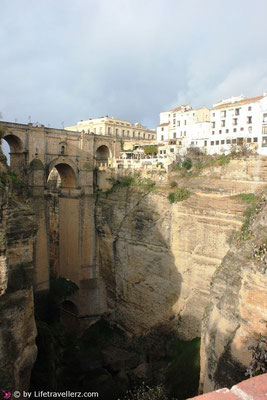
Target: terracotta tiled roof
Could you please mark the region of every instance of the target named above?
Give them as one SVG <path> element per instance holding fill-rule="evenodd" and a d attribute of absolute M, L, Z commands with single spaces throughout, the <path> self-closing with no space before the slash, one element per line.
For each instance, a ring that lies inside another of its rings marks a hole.
<path fill-rule="evenodd" d="M 242 399 L 261 400 L 266 400 L 267 384 L 267 374 L 263 374 L 256 377 L 251 378 L 240 383 L 234 386 L 230 390 L 226 388 L 219 389 L 213 392 L 208 393 L 192 398 L 186 400 L 238 400 Z"/>
<path fill-rule="evenodd" d="M 211 109 L 218 109 L 225 108 L 234 107 L 238 105 L 241 105 L 256 102 L 260 100 L 265 96 L 262 95 L 260 96 L 258 96 L 249 98 L 245 98 L 239 101 L 234 102 L 230 102 L 217 105 L 219 106 L 215 106 Z"/>

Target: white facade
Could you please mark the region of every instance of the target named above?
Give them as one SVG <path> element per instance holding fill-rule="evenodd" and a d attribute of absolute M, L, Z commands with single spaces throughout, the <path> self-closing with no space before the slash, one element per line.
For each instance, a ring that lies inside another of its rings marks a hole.
<path fill-rule="evenodd" d="M 187 148 L 192 146 L 197 147 L 202 147 L 207 146 L 210 133 L 209 110 L 206 106 L 198 109 L 194 109 L 189 105 L 184 105 L 169 111 L 160 113 L 160 124 L 157 128 L 157 142 L 160 144 L 164 144 L 173 148 L 173 145 L 177 145 L 179 154 L 184 154 L 186 149 Z"/>
<path fill-rule="evenodd" d="M 211 126 L 210 139 L 208 145 L 208 153 L 213 154 L 221 152 L 229 152 L 233 146 L 246 146 L 252 148 L 259 154 L 267 154 L 267 94 L 265 93 L 264 95 L 251 98 L 247 98 L 243 96 L 235 97 L 218 102 L 214 104 L 211 110 Z"/>
<path fill-rule="evenodd" d="M 88 133 L 92 133 L 98 135 L 119 137 L 120 138 L 125 138 L 125 140 L 137 140 L 152 141 L 156 139 L 156 134 L 155 130 L 150 130 L 143 126 L 139 123 L 132 124 L 127 121 L 121 120 L 106 116 L 107 117 L 103 117 L 80 121 L 74 126 L 70 126 L 65 128 L 66 130 L 77 131 L 79 132 L 84 131 Z"/>
<path fill-rule="evenodd" d="M 173 140 L 177 146 L 179 154 L 184 154 L 187 148 L 192 147 L 198 147 L 205 150 L 207 154 L 216 154 L 224 152 L 229 152 L 234 146 L 246 146 L 251 148 L 260 154 L 267 155 L 267 93 L 262 94 L 264 95 L 251 98 L 247 98 L 243 96 L 229 98 L 215 103 L 210 111 L 205 107 L 197 109 L 192 109 L 190 105 L 185 105 L 169 111 L 160 113 L 160 124 L 157 128 L 157 140 L 158 144 L 173 145 Z"/>

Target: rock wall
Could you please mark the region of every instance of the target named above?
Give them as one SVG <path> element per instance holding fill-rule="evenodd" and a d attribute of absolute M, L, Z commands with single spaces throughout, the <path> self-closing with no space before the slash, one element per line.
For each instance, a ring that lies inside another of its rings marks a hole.
<path fill-rule="evenodd" d="M 35 343 L 36 331 L 34 317 L 33 294 L 32 288 L 33 266 L 33 247 L 36 229 L 33 212 L 28 206 L 16 199 L 9 189 L 8 175 L 7 171 L 1 172 L 0 203 L 0 229 L 1 235 L 0 254 L 0 354 L 1 388 L 7 391 L 22 390 L 27 390 L 29 385 L 31 370 L 36 358 L 37 350 Z"/>
<path fill-rule="evenodd" d="M 266 263 L 267 225 L 266 216 L 267 206 L 263 204 L 259 208 L 260 212 L 253 223 L 251 229 L 252 236 L 250 240 L 233 244 L 213 278 L 211 290 L 210 301 L 205 313 L 202 330 L 201 371 L 201 389 L 205 392 L 224 386 L 230 387 L 245 378 L 244 374 L 251 361 L 252 354 L 248 347 L 256 345 L 260 335 L 267 335 L 267 319 L 266 304 L 267 294 Z"/>
<path fill-rule="evenodd" d="M 220 169 L 222 177 L 218 174 L 218 169 L 209 171 L 210 177 L 206 177 L 206 171 L 201 177 L 176 179 L 175 174 L 170 175 L 170 180 L 177 180 L 179 186 L 186 186 L 191 192 L 189 199 L 172 205 L 167 198 L 169 188 L 162 186 L 151 192 L 146 192 L 135 187 L 119 187 L 110 193 L 99 195 L 96 207 L 96 226 L 98 238 L 98 261 L 99 271 L 104 283 L 104 294 L 107 304 L 107 311 L 111 313 L 111 318 L 131 333 L 140 334 L 159 324 L 172 324 L 182 338 L 188 340 L 200 336 L 202 316 L 205 308 L 209 304 L 210 284 L 213 275 L 229 249 L 228 239 L 232 231 L 240 228 L 246 206 L 232 196 L 238 193 L 263 191 L 266 164 L 263 159 L 252 159 L 249 163 L 249 174 L 247 161 L 239 161 L 240 168 L 239 175 L 236 162 Z"/>

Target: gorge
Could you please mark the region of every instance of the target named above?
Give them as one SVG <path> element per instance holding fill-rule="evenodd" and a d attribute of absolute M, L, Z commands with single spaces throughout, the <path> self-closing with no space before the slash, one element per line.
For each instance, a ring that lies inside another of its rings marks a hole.
<path fill-rule="evenodd" d="M 32 159 L 30 167 L 23 177 L 25 184 L 18 189 L 19 181 L 2 162 L 1 171 L 1 325 L 0 331 L 2 384 L 8 391 L 29 389 L 32 368 L 32 388 L 46 383 L 52 391 L 75 383 L 84 390 L 96 390 L 106 385 L 118 396 L 134 384 L 144 381 L 152 385 L 167 382 L 171 395 L 176 397 L 177 393 L 170 381 L 181 372 L 177 369 L 171 374 L 170 367 L 175 366 L 177 354 L 190 343 L 187 355 L 199 352 L 197 342 L 201 337 L 201 351 L 200 390 L 206 392 L 225 386 L 230 387 L 237 382 L 246 378 L 245 373 L 251 362 L 250 346 L 255 346 L 260 336 L 266 335 L 266 210 L 264 195 L 266 188 L 266 158 L 254 155 L 247 157 L 236 156 L 224 163 L 220 162 L 191 174 L 185 171 L 142 171 L 136 174 L 129 171 L 95 170 L 88 159 L 79 170 L 85 173 L 77 186 L 69 184 L 69 170 L 62 166 L 64 157 L 68 166 L 68 156 L 62 155 L 60 163 L 53 163 L 57 171 L 47 184 L 48 174 L 37 158 Z M 52 300 L 49 296 L 49 280 L 52 275 L 57 278 L 63 277 L 75 283 L 80 288 L 69 295 Z M 172 204 L 167 197 L 177 187 L 187 189 L 190 193 L 188 199 Z M 49 377 L 37 382 L 43 372 L 41 355 L 45 347 L 50 352 Z M 65 333 L 51 332 L 50 328 L 58 309 Z M 33 368 L 37 355 L 35 318 L 39 329 L 39 359 Z M 71 342 L 65 334 L 68 329 L 78 341 Z M 195 395 L 197 391 L 182 393 L 180 399 Z M 71 365 L 78 366 L 72 378 L 69 371 Z M 116 398 L 104 393 L 103 398 Z"/>

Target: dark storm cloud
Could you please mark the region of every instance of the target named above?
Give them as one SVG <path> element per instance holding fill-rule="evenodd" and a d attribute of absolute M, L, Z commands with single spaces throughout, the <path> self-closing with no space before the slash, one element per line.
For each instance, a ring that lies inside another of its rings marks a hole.
<path fill-rule="evenodd" d="M 190 103 L 196 107 L 205 104 L 209 106 L 218 99 L 242 93 L 249 96 L 259 94 L 267 89 L 267 58 L 265 50 L 267 28 L 265 22 L 267 11 L 267 2 L 259 0 L 227 1 L 126 0 L 1 0 L 0 46 L 0 85 L 1 89 L 0 108 L 4 119 L 27 122 L 29 114 L 36 121 L 54 126 L 71 125 L 79 120 L 108 114 L 134 122 L 138 121 L 151 127 L 157 125 L 159 112 L 182 103 Z"/>

